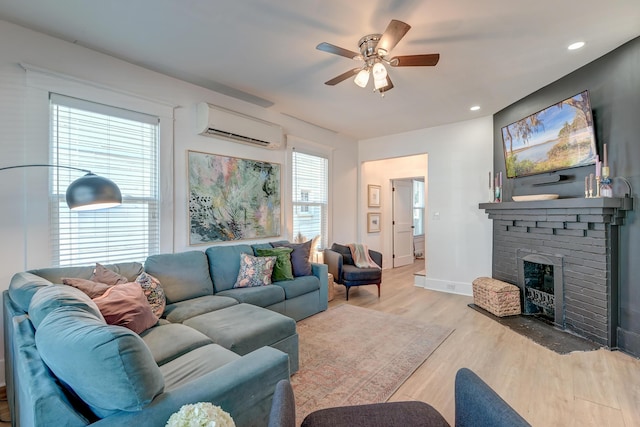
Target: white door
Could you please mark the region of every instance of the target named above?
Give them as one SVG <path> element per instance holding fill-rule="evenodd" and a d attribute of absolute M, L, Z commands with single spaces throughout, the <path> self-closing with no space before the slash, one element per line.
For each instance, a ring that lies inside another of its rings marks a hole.
<path fill-rule="evenodd" d="M 412 202 L 413 188 L 411 181 L 399 181 L 393 181 L 393 268 L 410 264 L 414 261 L 413 246 L 413 206 Z"/>

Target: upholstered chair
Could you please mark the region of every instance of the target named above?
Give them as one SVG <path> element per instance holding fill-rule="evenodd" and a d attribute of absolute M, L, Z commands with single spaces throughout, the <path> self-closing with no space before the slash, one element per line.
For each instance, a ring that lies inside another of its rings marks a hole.
<path fill-rule="evenodd" d="M 355 265 L 349 246 L 333 243 L 330 249 L 324 249 L 324 263 L 328 265 L 328 272 L 333 275 L 335 283 L 341 284 L 346 287 L 346 300 L 349 300 L 349 291 L 352 286 L 377 285 L 378 289 L 378 297 L 380 297 L 380 288 L 382 280 L 382 253 L 372 250 L 368 250 L 370 258 L 381 268 L 368 267 L 366 268 L 360 268 Z"/>
<path fill-rule="evenodd" d="M 306 416 L 300 427 L 442 427 L 450 426 L 438 411 L 426 403 L 418 401 L 406 401 L 402 402 L 389 402 L 328 408 L 315 411 Z M 529 423 L 523 418 L 476 374 L 467 368 L 461 368 L 455 375 L 455 427 L 531 427 Z M 275 387 L 268 427 L 296 427 L 295 400 L 293 390 L 288 380 L 280 380 Z"/>

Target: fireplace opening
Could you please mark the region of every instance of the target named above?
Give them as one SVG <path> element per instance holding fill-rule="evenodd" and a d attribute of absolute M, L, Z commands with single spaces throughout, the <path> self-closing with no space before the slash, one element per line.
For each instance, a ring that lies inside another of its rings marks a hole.
<path fill-rule="evenodd" d="M 521 290 L 522 314 L 531 315 L 545 322 L 564 328 L 564 303 L 563 260 L 562 256 L 543 254 L 526 250 L 520 249 L 517 256 L 518 264 L 518 284 Z"/>
<path fill-rule="evenodd" d="M 554 266 L 552 265 L 535 263 L 535 262 L 524 261 L 524 312 L 527 314 L 534 314 L 555 323 L 555 300 L 554 277 Z"/>

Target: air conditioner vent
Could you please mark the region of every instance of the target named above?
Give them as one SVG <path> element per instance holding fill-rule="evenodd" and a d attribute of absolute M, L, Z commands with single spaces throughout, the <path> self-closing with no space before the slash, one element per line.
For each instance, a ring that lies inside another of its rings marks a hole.
<path fill-rule="evenodd" d="M 252 117 L 217 106 L 205 103 L 199 103 L 197 106 L 197 130 L 198 134 L 206 136 L 216 136 L 233 141 L 255 146 L 271 149 L 279 149 L 284 147 L 284 133 L 281 126 Z"/>

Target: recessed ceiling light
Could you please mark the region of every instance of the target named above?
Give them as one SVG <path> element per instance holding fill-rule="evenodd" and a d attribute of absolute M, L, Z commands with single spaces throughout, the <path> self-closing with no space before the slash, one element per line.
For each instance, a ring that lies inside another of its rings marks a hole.
<path fill-rule="evenodd" d="M 480 110 L 480 106 L 476 105 L 477 106 L 473 106 L 469 109 L 472 111 L 476 111 Z"/>
<path fill-rule="evenodd" d="M 568 46 L 568 50 L 576 50 L 582 48 L 585 44 L 585 42 L 579 41 L 581 42 L 576 42 L 571 44 Z"/>

